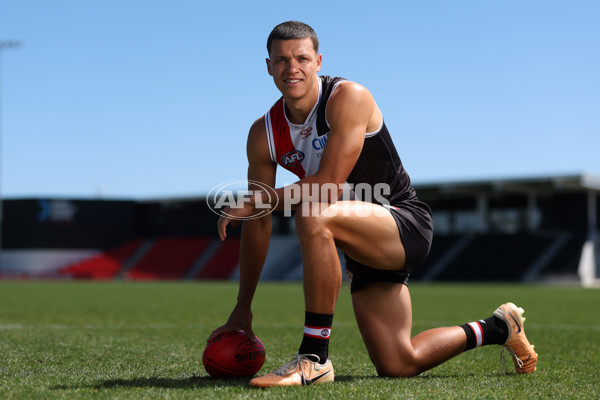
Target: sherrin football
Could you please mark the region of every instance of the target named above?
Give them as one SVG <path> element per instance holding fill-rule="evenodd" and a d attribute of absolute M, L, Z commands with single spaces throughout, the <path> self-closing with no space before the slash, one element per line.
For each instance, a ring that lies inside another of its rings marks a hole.
<path fill-rule="evenodd" d="M 220 335 L 208 342 L 203 354 L 203 364 L 205 369 L 212 377 L 219 378 L 229 378 L 250 376 L 254 375 L 260 370 L 264 363 L 265 359 L 265 349 L 263 344 L 258 337 L 256 342 L 252 342 L 242 330 L 233 332 L 227 332 Z"/>

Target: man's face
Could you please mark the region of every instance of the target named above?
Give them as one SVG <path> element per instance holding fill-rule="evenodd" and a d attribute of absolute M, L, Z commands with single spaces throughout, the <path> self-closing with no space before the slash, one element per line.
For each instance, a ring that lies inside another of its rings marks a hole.
<path fill-rule="evenodd" d="M 302 98 L 316 83 L 317 73 L 321 67 L 322 56 L 316 53 L 311 38 L 305 38 L 303 39 L 281 40 L 274 40 L 271 46 L 270 59 L 267 59 L 268 72 L 273 78 L 276 86 L 287 99 Z"/>

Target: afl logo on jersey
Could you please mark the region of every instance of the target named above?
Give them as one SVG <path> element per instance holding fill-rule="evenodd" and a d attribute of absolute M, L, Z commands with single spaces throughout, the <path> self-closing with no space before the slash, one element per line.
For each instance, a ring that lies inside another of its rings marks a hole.
<path fill-rule="evenodd" d="M 296 149 L 287 153 L 281 157 L 281 163 L 286 166 L 289 167 L 293 167 L 298 165 L 303 161 L 305 157 L 304 153 Z"/>

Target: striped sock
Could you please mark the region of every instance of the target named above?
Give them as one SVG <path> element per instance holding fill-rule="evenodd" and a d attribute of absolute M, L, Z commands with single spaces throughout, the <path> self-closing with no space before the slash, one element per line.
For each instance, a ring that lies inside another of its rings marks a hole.
<path fill-rule="evenodd" d="M 467 342 L 465 351 L 485 345 L 494 344 L 504 344 L 508 336 L 508 328 L 502 320 L 494 316 L 489 317 L 489 318 L 468 323 L 459 326 L 464 330 L 467 337 Z"/>
<path fill-rule="evenodd" d="M 300 354 L 313 354 L 319 356 L 319 362 L 323 364 L 328 360 L 328 352 L 329 340 L 333 318 L 333 314 L 320 314 L 308 312 L 305 312 L 304 336 L 298 352 Z M 317 361 L 315 358 L 313 361 Z"/>

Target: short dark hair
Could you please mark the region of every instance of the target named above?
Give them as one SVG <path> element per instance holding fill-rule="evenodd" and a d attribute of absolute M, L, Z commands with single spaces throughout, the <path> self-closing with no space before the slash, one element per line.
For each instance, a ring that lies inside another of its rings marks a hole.
<path fill-rule="evenodd" d="M 304 23 L 297 21 L 288 21 L 280 24 L 273 28 L 267 40 L 267 49 L 270 56 L 270 54 L 273 40 L 286 40 L 310 38 L 312 40 L 315 51 L 318 53 L 319 45 L 318 37 L 312 27 Z"/>

